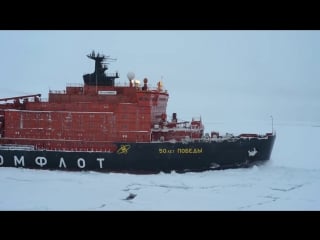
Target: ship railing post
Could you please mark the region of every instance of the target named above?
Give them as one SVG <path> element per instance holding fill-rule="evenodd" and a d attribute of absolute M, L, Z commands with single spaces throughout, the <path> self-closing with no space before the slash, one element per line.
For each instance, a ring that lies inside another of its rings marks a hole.
<path fill-rule="evenodd" d="M 98 93 L 97 88 L 97 69 L 96 71 L 95 78 L 96 82 L 95 80 L 96 84 L 96 93 Z"/>

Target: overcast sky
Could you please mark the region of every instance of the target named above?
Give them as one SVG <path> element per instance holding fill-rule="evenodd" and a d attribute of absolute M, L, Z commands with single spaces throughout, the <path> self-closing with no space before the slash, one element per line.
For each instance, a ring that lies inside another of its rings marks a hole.
<path fill-rule="evenodd" d="M 226 119 L 243 120 L 269 120 L 271 114 L 276 121 L 320 121 L 320 31 L 0 31 L 0 70 L 1 76 L 0 97 L 7 97 L 24 94 L 42 93 L 45 99 L 49 90 L 63 90 L 67 83 L 83 83 L 82 74 L 93 72 L 94 62 L 85 56 L 93 50 L 118 59 L 110 65 L 110 72 L 120 71 L 120 83 L 128 82 L 126 74 L 132 70 L 138 79 L 148 78 L 150 84 L 155 85 L 162 77 L 165 88 L 169 91 L 168 114 L 175 112 L 184 120 L 189 120 L 193 116 L 201 116 L 205 122 L 214 122 Z"/>

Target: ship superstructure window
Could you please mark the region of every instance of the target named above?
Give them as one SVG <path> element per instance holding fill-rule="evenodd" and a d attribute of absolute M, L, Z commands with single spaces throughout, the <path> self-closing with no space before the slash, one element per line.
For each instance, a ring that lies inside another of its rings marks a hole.
<path fill-rule="evenodd" d="M 83 117 L 81 114 L 79 117 L 79 128 L 82 129 L 83 127 Z"/>
<path fill-rule="evenodd" d="M 88 125 L 89 129 L 93 129 L 95 127 L 94 120 L 94 116 L 95 115 L 91 114 L 90 113 L 88 121 Z"/>

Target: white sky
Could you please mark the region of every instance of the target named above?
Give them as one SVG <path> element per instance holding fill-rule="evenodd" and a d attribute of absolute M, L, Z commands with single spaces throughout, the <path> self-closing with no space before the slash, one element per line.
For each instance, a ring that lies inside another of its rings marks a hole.
<path fill-rule="evenodd" d="M 24 94 L 42 93 L 45 99 L 49 90 L 63 90 L 67 83 L 82 83 L 82 74 L 93 72 L 94 63 L 85 56 L 93 50 L 119 59 L 110 65 L 110 72 L 120 71 L 120 82 L 127 82 L 127 71 L 134 71 L 138 80 L 148 76 L 149 84 L 155 84 L 163 77 L 164 86 L 169 92 L 168 115 L 176 111 L 179 117 L 185 120 L 201 115 L 204 122 L 213 122 L 227 119 L 240 120 L 269 120 L 271 115 L 278 121 L 296 120 L 301 121 L 320 121 L 320 44 L 320 31 L 314 31 L 0 31 L 0 70 L 1 74 L 0 97 L 7 97 Z"/>

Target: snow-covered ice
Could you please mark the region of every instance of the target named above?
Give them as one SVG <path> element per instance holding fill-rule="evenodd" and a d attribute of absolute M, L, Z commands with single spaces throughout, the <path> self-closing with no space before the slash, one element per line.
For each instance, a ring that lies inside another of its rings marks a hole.
<path fill-rule="evenodd" d="M 169 174 L 162 173 L 158 174 L 142 175 L 115 173 L 77 172 L 52 171 L 9 168 L 0 168 L 0 210 L 7 210 L 320 210 L 320 149 L 319 145 L 320 123 L 306 122 L 284 122 L 275 125 L 277 136 L 272 155 L 272 159 L 264 165 L 245 169 L 233 169 L 180 174 L 173 172 Z M 258 122 L 254 124 L 250 123 L 239 125 L 237 129 L 231 124 L 225 123 L 206 125 L 206 129 L 219 130 L 235 130 L 237 134 L 247 130 L 247 132 L 269 132 L 269 125 Z"/>

